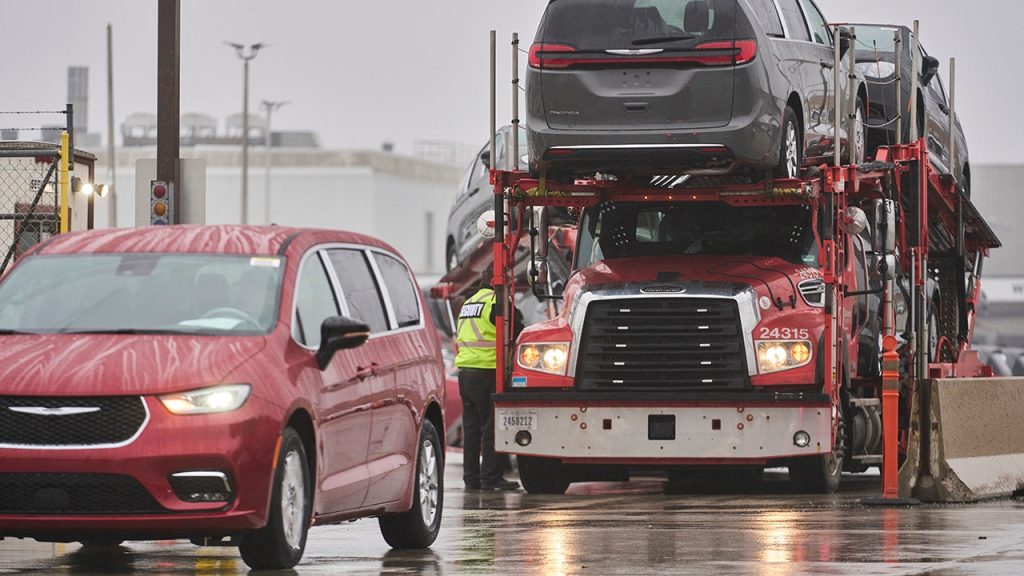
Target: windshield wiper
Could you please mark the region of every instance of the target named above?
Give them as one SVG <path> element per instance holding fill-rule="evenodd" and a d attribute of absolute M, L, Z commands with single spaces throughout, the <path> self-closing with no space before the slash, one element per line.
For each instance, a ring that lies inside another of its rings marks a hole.
<path fill-rule="evenodd" d="M 126 328 L 115 328 L 113 329 L 93 329 L 71 330 L 61 330 L 56 333 L 73 335 L 80 334 L 116 334 L 139 335 L 157 335 L 180 334 L 189 334 L 189 332 L 175 330 L 161 329 L 148 329 Z"/>
<path fill-rule="evenodd" d="M 0 329 L 0 335 L 39 335 L 39 333 L 27 331 L 11 329 Z"/>
<path fill-rule="evenodd" d="M 671 35 L 667 36 L 663 36 L 635 39 L 632 41 L 632 45 L 636 46 L 662 43 L 685 40 L 691 40 L 695 38 L 695 36 L 678 35 Z"/>

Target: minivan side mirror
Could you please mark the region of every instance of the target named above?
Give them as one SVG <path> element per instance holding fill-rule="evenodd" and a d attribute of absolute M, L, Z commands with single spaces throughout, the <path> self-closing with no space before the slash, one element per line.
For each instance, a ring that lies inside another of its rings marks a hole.
<path fill-rule="evenodd" d="M 321 339 L 319 348 L 316 354 L 317 361 L 321 370 L 325 370 L 335 352 L 339 350 L 355 348 L 363 344 L 370 335 L 370 329 L 366 324 L 344 316 L 333 316 L 324 320 L 321 326 Z"/>
<path fill-rule="evenodd" d="M 491 168 L 491 153 L 489 149 L 485 149 L 485 150 L 481 152 L 480 157 L 479 155 L 480 160 L 486 167 Z"/>
<path fill-rule="evenodd" d="M 921 81 L 923 86 L 928 86 L 932 79 L 938 74 L 940 67 L 940 63 L 938 59 L 934 57 L 925 55 L 923 59 L 922 77 Z"/>

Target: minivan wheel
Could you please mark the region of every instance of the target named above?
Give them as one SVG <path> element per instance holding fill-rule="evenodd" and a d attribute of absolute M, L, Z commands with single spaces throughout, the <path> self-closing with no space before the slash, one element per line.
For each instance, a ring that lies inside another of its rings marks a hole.
<path fill-rule="evenodd" d="M 458 259 L 453 240 L 449 239 L 446 250 L 446 271 L 451 271 L 458 267 Z"/>
<path fill-rule="evenodd" d="M 443 449 L 436 429 L 429 420 L 424 420 L 419 439 L 413 490 L 413 505 L 407 512 L 380 517 L 379 522 L 381 533 L 388 544 L 394 548 L 427 548 L 434 542 L 439 532 L 443 508 Z"/>
<path fill-rule="evenodd" d="M 865 162 L 866 154 L 866 129 L 864 121 L 865 115 L 864 110 L 865 106 L 863 101 L 858 97 L 856 105 L 855 116 L 854 134 L 853 136 L 857 152 L 856 156 L 850 163 L 860 165 Z"/>
<path fill-rule="evenodd" d="M 779 159 L 773 174 L 777 178 L 798 178 L 803 162 L 803 149 L 796 114 L 788 104 L 783 113 L 782 132 Z"/>
<path fill-rule="evenodd" d="M 310 522 L 312 491 L 307 458 L 303 444 L 298 433 L 290 427 L 283 431 L 280 451 L 275 472 L 268 522 L 266 526 L 244 537 L 239 547 L 243 561 L 252 569 L 285 569 L 294 567 L 300 560 L 303 554 Z"/>

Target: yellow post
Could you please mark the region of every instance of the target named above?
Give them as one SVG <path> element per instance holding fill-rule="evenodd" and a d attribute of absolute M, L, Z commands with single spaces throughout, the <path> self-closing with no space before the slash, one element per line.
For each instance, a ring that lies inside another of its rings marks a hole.
<path fill-rule="evenodd" d="M 70 190 L 69 167 L 70 158 L 69 141 L 69 135 L 65 130 L 61 135 L 61 146 L 59 171 L 60 185 L 60 233 L 65 233 L 69 231 L 70 223 Z"/>

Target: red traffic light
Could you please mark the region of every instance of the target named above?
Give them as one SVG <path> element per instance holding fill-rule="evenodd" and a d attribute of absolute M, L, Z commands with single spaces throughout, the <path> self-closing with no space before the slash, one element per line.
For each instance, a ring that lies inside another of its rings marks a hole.
<path fill-rule="evenodd" d="M 167 194 L 167 188 L 165 184 L 161 183 L 157 183 L 152 186 L 151 193 L 153 197 L 159 199 L 163 199 Z"/>

